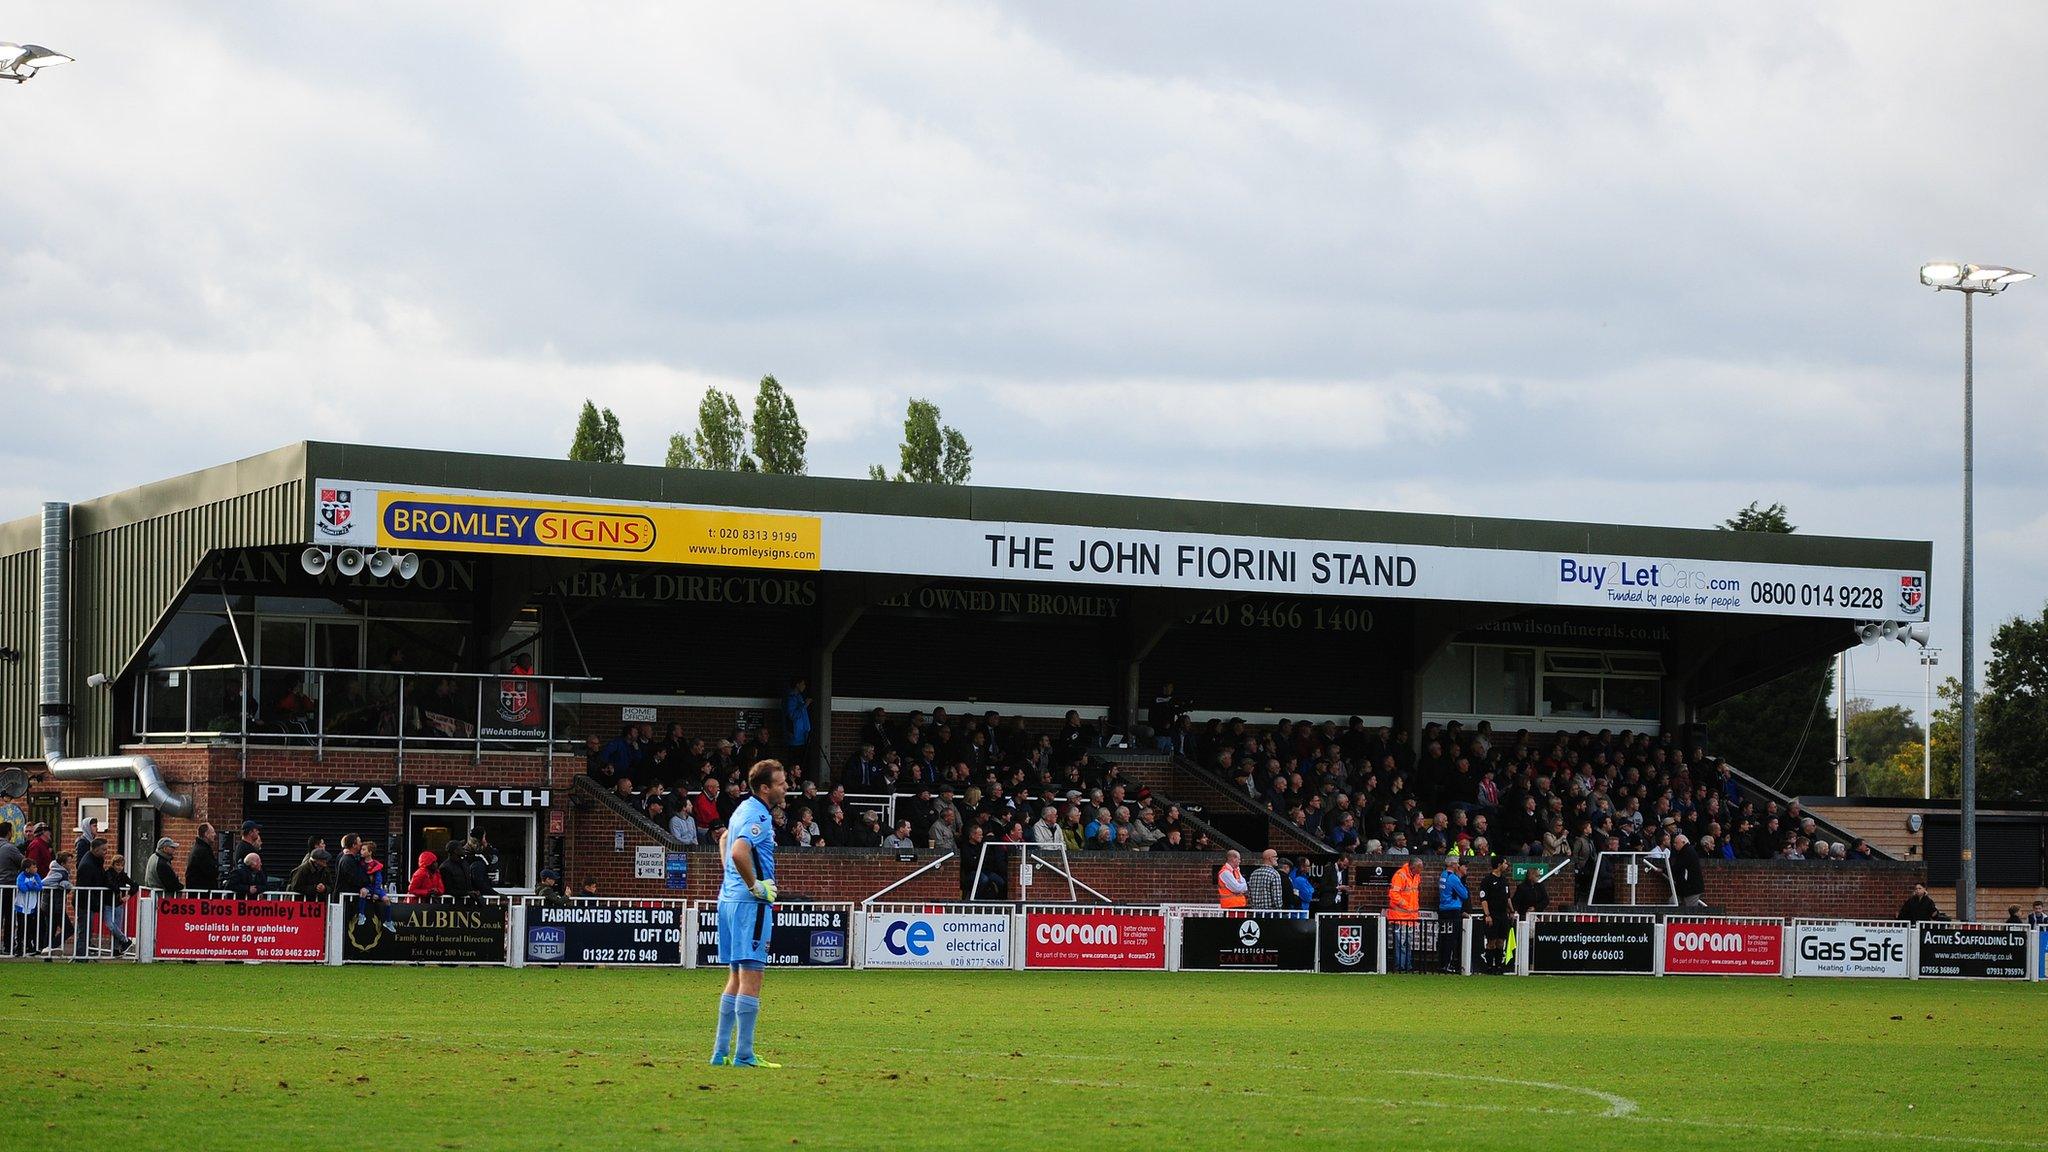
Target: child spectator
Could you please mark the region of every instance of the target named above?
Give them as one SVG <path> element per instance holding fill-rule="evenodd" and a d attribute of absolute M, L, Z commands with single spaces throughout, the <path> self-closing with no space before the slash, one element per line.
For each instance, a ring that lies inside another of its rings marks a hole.
<path fill-rule="evenodd" d="M 409 881 L 408 892 L 416 900 L 446 898 L 446 887 L 438 870 L 439 856 L 429 849 L 418 853 L 418 864 Z"/>

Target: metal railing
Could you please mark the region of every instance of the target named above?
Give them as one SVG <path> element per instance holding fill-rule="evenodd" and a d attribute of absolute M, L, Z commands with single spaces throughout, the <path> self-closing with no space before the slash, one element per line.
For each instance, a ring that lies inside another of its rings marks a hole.
<path fill-rule="evenodd" d="M 128 920 L 133 898 L 113 902 L 109 889 L 70 887 L 37 891 L 32 897 L 9 888 L 0 890 L 0 957 L 84 960 L 117 958 L 134 955 Z"/>
<path fill-rule="evenodd" d="M 406 749 L 468 749 L 478 758 L 486 746 L 541 750 L 554 747 L 559 726 L 556 709 L 574 706 L 557 700 L 559 684 L 594 682 L 594 677 L 249 664 L 215 664 L 154 668 L 141 672 L 134 698 L 133 729 L 140 742 L 226 742 L 246 750 L 252 745 L 310 745 L 319 759 L 328 745 L 396 747 L 401 767 Z"/>

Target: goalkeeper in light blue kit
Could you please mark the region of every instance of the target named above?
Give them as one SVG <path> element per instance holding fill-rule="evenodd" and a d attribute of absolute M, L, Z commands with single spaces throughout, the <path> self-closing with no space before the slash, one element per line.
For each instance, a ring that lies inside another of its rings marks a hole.
<path fill-rule="evenodd" d="M 750 796 L 733 811 L 721 847 L 723 882 L 717 907 L 718 951 L 730 971 L 720 1003 L 716 1040 L 710 1064 L 774 1069 L 781 1066 L 762 1059 L 755 1053 L 754 1042 L 763 972 L 769 960 L 775 903 L 773 811 L 782 806 L 787 789 L 786 771 L 776 760 L 761 760 L 748 773 Z"/>

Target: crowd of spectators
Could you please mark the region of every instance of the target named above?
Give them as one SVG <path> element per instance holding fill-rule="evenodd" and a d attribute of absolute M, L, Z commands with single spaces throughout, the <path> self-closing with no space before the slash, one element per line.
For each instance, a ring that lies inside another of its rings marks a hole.
<path fill-rule="evenodd" d="M 1657 735 L 1627 731 L 1496 733 L 1486 721 L 1469 728 L 1456 721 L 1426 725 L 1416 750 L 1405 731 L 1367 725 L 1355 715 L 1345 724 L 1283 721 L 1258 729 L 1241 720 L 1212 720 L 1198 727 L 1181 714 L 1158 740 L 1231 781 L 1250 797 L 1339 850 L 1373 854 L 1572 856 L 1585 868 L 1598 851 L 1670 852 L 1685 838 L 1703 855 L 1732 859 L 1870 859 L 1875 855 L 1865 841 L 1830 841 L 1797 803 L 1749 796 L 1727 763 L 1666 733 Z"/>
<path fill-rule="evenodd" d="M 1175 804 L 1124 778 L 1119 767 L 1097 760 L 1098 731 L 1070 710 L 1055 731 L 1032 733 L 1019 720 L 993 711 L 955 717 L 942 707 L 892 717 L 881 707 L 869 713 L 847 759 L 827 787 L 808 776 L 801 757 L 786 756 L 764 725 L 711 741 L 673 724 L 659 737 L 651 724 L 627 724 L 609 741 L 592 734 L 585 741 L 586 774 L 685 844 L 710 843 L 745 796 L 745 771 L 764 757 L 781 759 L 788 771 L 790 794 L 775 818 L 778 846 L 797 848 L 845 847 L 953 851 L 970 842 L 1062 844 L 1071 852 L 1214 851 L 1212 839 Z"/>

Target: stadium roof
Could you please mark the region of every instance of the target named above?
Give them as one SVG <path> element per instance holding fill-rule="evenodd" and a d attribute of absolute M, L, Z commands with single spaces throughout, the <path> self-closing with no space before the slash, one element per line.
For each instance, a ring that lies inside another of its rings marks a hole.
<path fill-rule="evenodd" d="M 717 472 L 310 441 L 74 504 L 74 534 L 85 536 L 249 497 L 287 484 L 297 487 L 296 533 L 276 542 L 303 542 L 311 516 L 311 481 L 336 476 L 390 487 L 455 488 L 589 499 L 709 504 L 803 512 L 840 512 L 1228 535 L 1530 551 L 1615 553 L 1770 563 L 1873 568 L 1931 568 L 1930 542 L 1597 523 L 1287 506 L 978 486 L 944 486 L 826 477 Z M 35 549 L 39 539 L 39 519 L 32 514 L 0 524 L 0 556 Z"/>

